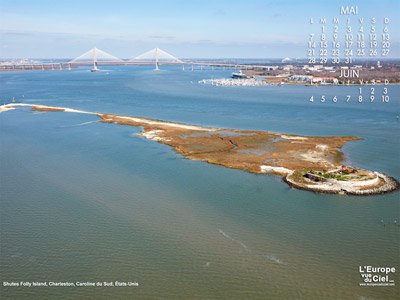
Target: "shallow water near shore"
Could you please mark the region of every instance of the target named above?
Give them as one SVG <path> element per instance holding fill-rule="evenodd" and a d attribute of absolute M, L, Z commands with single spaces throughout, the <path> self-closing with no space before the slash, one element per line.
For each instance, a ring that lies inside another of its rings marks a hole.
<path fill-rule="evenodd" d="M 276 176 L 259 175 L 185 159 L 167 146 L 136 136 L 141 128 L 96 122 L 97 116 L 58 112 L 31 112 L 26 108 L 0 113 L 1 200 L 0 204 L 1 254 L 1 281 L 94 281 L 139 282 L 139 287 L 22 288 L 0 287 L 3 299 L 60 299 L 66 296 L 91 299 L 130 298 L 173 299 L 396 299 L 400 279 L 398 272 L 392 277 L 398 287 L 359 287 L 362 279 L 358 271 L 360 265 L 399 267 L 400 227 L 394 225 L 394 220 L 400 223 L 399 193 L 365 197 L 326 195 L 291 189 Z M 361 137 L 365 140 L 347 142 L 343 149 L 347 163 L 357 167 L 379 171 L 400 179 L 399 143 L 400 86 L 389 86 L 390 102 L 309 102 L 310 97 L 349 95 L 358 96 L 359 86 L 329 87 L 282 86 L 242 87 L 219 87 L 197 84 L 201 79 L 228 77 L 233 70 L 182 71 L 180 67 L 163 66 L 160 72 L 143 67 L 104 67 L 96 74 L 87 70 L 18 72 L 0 73 L 1 102 L 7 102 L 14 97 L 21 102 L 74 108 L 88 111 L 136 116 L 212 127 L 255 130 L 314 136 L 348 135 Z M 375 92 L 380 95 L 383 87 L 378 85 Z"/>

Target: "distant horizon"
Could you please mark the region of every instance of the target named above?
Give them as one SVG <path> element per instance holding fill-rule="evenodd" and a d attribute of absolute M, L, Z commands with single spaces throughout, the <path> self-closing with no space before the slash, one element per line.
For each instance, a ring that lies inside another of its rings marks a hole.
<path fill-rule="evenodd" d="M 292 0 L 281 1 L 263 0 L 241 1 L 237 0 L 201 1 L 197 0 L 185 1 L 173 0 L 169 1 L 153 0 L 152 2 L 115 0 L 111 2 L 100 0 L 72 1 L 26 0 L 12 1 L 0 0 L 0 57 L 10 59 L 19 57 L 48 58 L 77 57 L 95 45 L 102 49 L 119 57 L 132 57 L 155 47 L 159 47 L 180 58 L 201 57 L 206 59 L 217 58 L 253 58 L 266 57 L 275 58 L 288 57 L 297 58 L 307 56 L 307 46 L 309 34 L 320 27 L 311 25 L 308 19 L 312 17 L 316 19 L 324 17 L 330 24 L 334 17 L 340 17 L 342 25 L 348 16 L 340 16 L 340 5 L 354 5 L 359 7 L 359 16 L 368 19 L 372 17 L 382 20 L 387 16 L 390 20 L 390 38 L 391 48 L 390 57 L 400 57 L 400 32 L 394 29 L 400 28 L 400 21 L 396 11 L 400 11 L 400 1 L 383 0 L 378 3 L 373 0 L 355 0 L 351 2 L 340 0 L 326 2 L 306 0 L 300 2 Z M 355 23 L 358 16 L 352 16 Z"/>
<path fill-rule="evenodd" d="M 194 60 L 192 61 L 201 60 L 260 60 L 282 60 L 288 58 L 288 57 L 244 57 L 223 57 L 219 58 L 213 57 L 186 57 L 188 58 L 178 57 L 186 62 L 189 60 Z M 29 57 L 7 58 L 0 58 L 0 62 L 15 60 L 64 60 L 68 62 L 74 59 L 70 57 Z M 367 57 L 365 58 L 356 58 L 355 61 L 400 61 L 400 58 L 396 58 L 386 57 L 385 58 L 379 57 Z M 289 58 L 292 62 L 301 61 L 306 61 L 309 59 L 306 57 L 296 58 L 290 57 Z M 132 60 L 132 58 L 121 58 L 121 61 L 127 61 Z M 90 62 L 90 60 L 85 61 L 77 62 L 77 64 Z M 108 62 L 112 61 L 101 61 L 101 60 L 97 63 Z M 160 65 L 166 62 L 160 61 Z M 311 65 L 317 65 L 320 63 L 315 63 Z M 284 62 L 289 64 L 290 62 Z"/>

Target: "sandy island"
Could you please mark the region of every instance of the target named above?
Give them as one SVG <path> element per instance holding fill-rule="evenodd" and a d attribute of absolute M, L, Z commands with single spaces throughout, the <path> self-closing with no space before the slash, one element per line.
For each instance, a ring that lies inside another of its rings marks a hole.
<path fill-rule="evenodd" d="M 345 166 L 340 163 L 344 160 L 344 155 L 339 149 L 348 141 L 362 139 L 352 136 L 311 137 L 268 132 L 205 127 L 130 116 L 89 112 L 69 108 L 19 103 L 12 103 L 0 106 L 0 112 L 12 110 L 18 107 L 28 106 L 37 111 L 47 111 L 80 113 L 96 115 L 101 118 L 101 122 L 143 127 L 143 131 L 138 135 L 173 147 L 176 152 L 181 154 L 188 159 L 199 160 L 231 168 L 245 170 L 252 173 L 281 175 L 286 183 L 293 187 L 316 192 L 325 193 L 364 195 L 380 194 L 394 191 L 399 189 L 399 182 L 391 177 L 382 173 Z"/>

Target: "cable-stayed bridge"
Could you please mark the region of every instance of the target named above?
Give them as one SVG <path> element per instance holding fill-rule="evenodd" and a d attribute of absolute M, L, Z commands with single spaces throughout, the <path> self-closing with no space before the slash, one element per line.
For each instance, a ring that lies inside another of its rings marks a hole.
<path fill-rule="evenodd" d="M 173 63 L 184 64 L 183 61 L 166 52 L 163 50 L 157 47 L 144 53 L 130 60 L 132 62 L 146 62 L 150 63 L 154 62 L 156 67 L 155 70 L 159 71 L 159 63 Z"/>
<path fill-rule="evenodd" d="M 68 63 L 74 64 L 75 62 L 76 64 L 88 62 L 92 63 L 93 61 L 93 67 L 92 72 L 98 71 L 98 63 L 101 62 L 117 62 L 121 61 L 121 59 L 95 47 L 91 49 L 83 54 L 72 60 Z"/>
<path fill-rule="evenodd" d="M 67 62 L 55 63 L 40 63 L 6 64 L 0 65 L 0 71 L 35 70 L 57 70 L 77 68 L 83 65 L 93 65 L 92 72 L 99 71 L 99 65 L 155 65 L 156 72 L 160 69 L 159 65 L 181 65 L 183 70 L 185 69 L 185 65 L 190 66 L 192 71 L 196 67 L 202 69 L 207 66 L 212 68 L 217 67 L 233 68 L 237 69 L 254 68 L 260 68 L 263 66 L 257 65 L 243 65 L 239 64 L 215 62 L 182 60 L 163 50 L 157 47 L 126 61 L 95 47 L 75 58 Z"/>
<path fill-rule="evenodd" d="M 138 64 L 143 65 L 148 65 L 155 64 L 155 70 L 159 71 L 159 64 L 175 64 L 184 65 L 185 63 L 181 60 L 177 58 L 169 53 L 157 47 L 146 52 L 131 59 L 127 60 L 123 60 L 106 52 L 95 47 L 91 49 L 83 54 L 72 60 L 68 63 L 75 64 L 93 64 L 93 68 L 92 71 L 98 71 L 98 64 L 109 65 L 115 64 L 130 65 L 134 65 Z"/>

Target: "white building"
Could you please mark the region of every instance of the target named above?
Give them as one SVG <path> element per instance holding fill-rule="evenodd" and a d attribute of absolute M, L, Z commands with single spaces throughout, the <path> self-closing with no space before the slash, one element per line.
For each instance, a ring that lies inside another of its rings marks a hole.
<path fill-rule="evenodd" d="M 333 77 L 313 77 L 312 79 L 312 83 L 320 84 L 324 85 L 325 84 L 334 84 L 334 85 L 338 84 L 338 79 Z"/>

